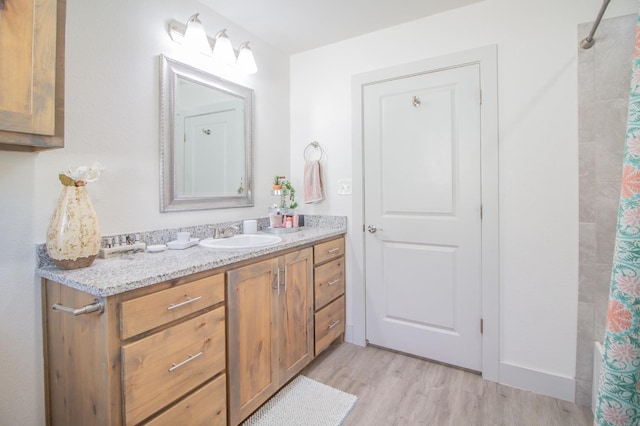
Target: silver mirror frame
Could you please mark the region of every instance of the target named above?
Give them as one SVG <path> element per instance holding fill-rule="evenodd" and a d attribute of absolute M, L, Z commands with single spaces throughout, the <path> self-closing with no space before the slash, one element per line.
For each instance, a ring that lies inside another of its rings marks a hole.
<path fill-rule="evenodd" d="M 254 93 L 252 89 L 225 80 L 203 71 L 161 55 L 160 78 L 160 101 L 161 106 L 160 117 L 160 212 L 186 211 L 244 207 L 250 207 L 254 206 L 252 187 L 253 183 L 252 174 L 252 157 L 253 99 Z M 244 100 L 244 110 L 245 194 L 236 196 L 202 197 L 179 197 L 177 190 L 176 169 L 174 160 L 175 156 L 175 143 L 174 139 L 176 110 L 175 111 L 178 77 L 219 90 Z"/>

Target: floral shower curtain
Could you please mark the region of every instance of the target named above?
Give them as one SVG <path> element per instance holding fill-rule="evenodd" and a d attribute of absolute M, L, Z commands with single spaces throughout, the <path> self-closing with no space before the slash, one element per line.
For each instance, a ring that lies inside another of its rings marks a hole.
<path fill-rule="evenodd" d="M 640 15 L 636 27 L 625 149 L 614 257 L 604 347 L 604 353 L 598 389 L 598 398 L 595 413 L 594 424 L 599 426 L 610 425 L 640 425 L 640 238 Z"/>

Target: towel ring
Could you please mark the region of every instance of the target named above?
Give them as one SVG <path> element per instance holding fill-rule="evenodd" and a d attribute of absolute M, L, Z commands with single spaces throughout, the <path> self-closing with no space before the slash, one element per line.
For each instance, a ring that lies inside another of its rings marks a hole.
<path fill-rule="evenodd" d="M 307 146 L 304 151 L 304 159 L 307 161 L 321 161 L 324 157 L 324 150 L 316 140 Z M 317 156 L 319 158 L 313 158 Z"/>

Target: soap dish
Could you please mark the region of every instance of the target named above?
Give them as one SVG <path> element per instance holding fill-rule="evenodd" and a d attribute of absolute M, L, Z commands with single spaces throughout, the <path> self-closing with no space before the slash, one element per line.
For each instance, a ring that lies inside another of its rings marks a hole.
<path fill-rule="evenodd" d="M 176 250 L 180 250 L 188 248 L 198 244 L 199 240 L 198 238 L 191 238 L 190 241 L 184 242 L 172 241 L 167 243 L 168 248 L 171 249 Z"/>
<path fill-rule="evenodd" d="M 163 244 L 159 244 L 157 245 L 149 245 L 146 247 L 146 251 L 148 252 L 152 252 L 152 253 L 165 251 L 167 249 L 167 245 Z"/>

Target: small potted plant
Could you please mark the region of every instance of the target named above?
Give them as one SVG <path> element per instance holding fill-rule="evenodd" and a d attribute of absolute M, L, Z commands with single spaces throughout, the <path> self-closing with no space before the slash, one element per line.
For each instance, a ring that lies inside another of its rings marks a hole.
<path fill-rule="evenodd" d="M 282 179 L 284 179 L 284 176 L 280 176 L 276 175 L 274 178 L 274 181 L 272 187 L 273 190 L 281 190 L 282 188 Z"/>

